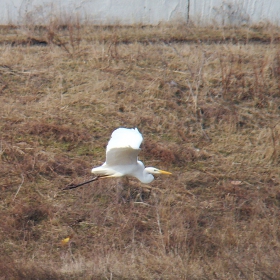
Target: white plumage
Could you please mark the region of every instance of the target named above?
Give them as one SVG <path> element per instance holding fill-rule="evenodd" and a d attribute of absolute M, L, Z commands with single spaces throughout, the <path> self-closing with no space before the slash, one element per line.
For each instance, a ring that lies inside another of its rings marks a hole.
<path fill-rule="evenodd" d="M 140 146 L 143 140 L 141 133 L 136 129 L 118 128 L 112 133 L 111 138 L 108 143 L 106 150 L 106 162 L 101 166 L 93 168 L 91 172 L 98 176 L 107 177 L 113 177 L 132 176 L 137 178 L 143 183 L 149 183 L 153 181 L 155 177 L 151 174 L 171 174 L 170 172 L 164 171 L 153 167 L 149 167 L 145 168 L 143 163 L 138 160 L 138 155 L 140 151 Z"/>

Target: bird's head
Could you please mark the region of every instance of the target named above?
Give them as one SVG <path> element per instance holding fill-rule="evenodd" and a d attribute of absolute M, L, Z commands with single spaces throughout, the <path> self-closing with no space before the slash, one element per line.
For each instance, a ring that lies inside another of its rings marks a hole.
<path fill-rule="evenodd" d="M 171 175 L 172 173 L 162 170 L 158 169 L 154 167 L 147 167 L 145 168 L 146 172 L 147 172 L 154 175 L 158 174 L 162 174 Z"/>

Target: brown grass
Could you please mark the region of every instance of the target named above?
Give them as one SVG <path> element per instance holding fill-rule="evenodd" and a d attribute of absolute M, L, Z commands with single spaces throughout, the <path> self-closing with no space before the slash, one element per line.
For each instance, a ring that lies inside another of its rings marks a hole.
<path fill-rule="evenodd" d="M 72 24 L 60 26 L 53 23 L 46 27 L 1 28 L 0 83 L 1 117 L 0 158 L 0 209 L 1 219 L 0 242 L 0 279 L 280 279 L 280 243 L 280 193 L 279 189 L 280 137 L 279 106 L 280 102 L 279 71 L 279 28 L 272 25 L 234 28 L 202 27 L 182 25 L 92 27 Z M 63 187 L 72 182 L 77 183 L 90 178 L 90 169 L 104 161 L 106 145 L 112 131 L 119 126 L 139 128 L 145 139 L 140 157 L 147 166 L 154 166 L 171 171 L 175 175 L 168 177 L 158 177 L 151 185 L 151 189 L 135 180 L 104 179 L 73 191 L 62 191 Z M 60 241 L 70 235 L 70 243 Z"/>

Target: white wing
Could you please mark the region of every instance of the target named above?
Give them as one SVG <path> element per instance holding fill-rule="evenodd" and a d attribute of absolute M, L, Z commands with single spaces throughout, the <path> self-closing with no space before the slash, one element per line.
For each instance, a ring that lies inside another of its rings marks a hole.
<path fill-rule="evenodd" d="M 122 128 L 118 128 L 112 133 L 110 141 L 108 143 L 107 147 L 106 152 L 113 148 L 119 148 L 130 147 L 134 149 L 139 149 L 140 146 L 143 140 L 143 138 L 141 134 L 138 130 L 137 128 L 133 129 Z"/>
<path fill-rule="evenodd" d="M 139 132 L 137 128 L 133 129 L 119 128 L 113 132 L 110 140 L 107 146 L 106 153 L 106 164 L 112 166 L 132 165 L 136 164 L 138 155 L 140 151 L 140 146 L 143 139 L 142 135 Z"/>

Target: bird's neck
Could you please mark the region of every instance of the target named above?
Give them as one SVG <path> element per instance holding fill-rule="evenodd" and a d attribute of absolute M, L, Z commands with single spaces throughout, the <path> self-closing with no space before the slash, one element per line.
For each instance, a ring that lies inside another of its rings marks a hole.
<path fill-rule="evenodd" d="M 140 181 L 143 183 L 149 184 L 150 183 L 154 180 L 154 176 L 148 172 L 147 172 L 145 168 L 143 171 L 143 176 Z"/>

